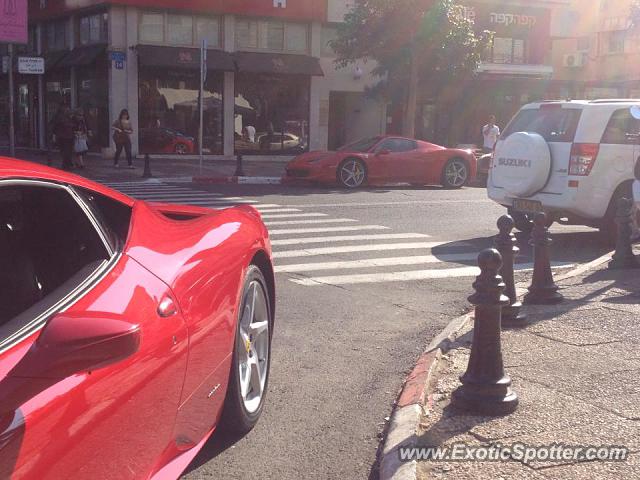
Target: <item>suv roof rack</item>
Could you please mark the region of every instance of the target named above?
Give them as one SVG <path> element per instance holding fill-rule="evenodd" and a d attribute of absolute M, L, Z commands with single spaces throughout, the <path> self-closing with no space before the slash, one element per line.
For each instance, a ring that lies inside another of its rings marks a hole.
<path fill-rule="evenodd" d="M 640 102 L 640 99 L 594 99 L 596 100 L 592 100 L 589 102 L 593 104 L 610 103 L 635 103 Z"/>

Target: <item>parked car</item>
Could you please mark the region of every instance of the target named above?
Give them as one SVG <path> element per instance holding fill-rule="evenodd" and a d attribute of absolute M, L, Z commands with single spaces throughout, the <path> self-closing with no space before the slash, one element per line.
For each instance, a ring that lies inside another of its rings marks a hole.
<path fill-rule="evenodd" d="M 511 121 L 497 143 L 489 176 L 488 194 L 491 199 L 508 208 L 520 230 L 530 231 L 532 215 L 543 210 L 549 215 L 549 223 L 556 221 L 566 224 L 586 225 L 599 228 L 608 235 L 615 236 L 615 213 L 617 199 L 625 195 L 630 198 L 635 159 L 640 155 L 640 121 L 630 113 L 640 102 L 632 100 L 595 100 L 591 101 L 559 101 L 535 103 L 524 106 Z"/>
<path fill-rule="evenodd" d="M 303 154 L 292 160 L 286 167 L 286 177 L 289 181 L 300 180 L 322 183 L 336 183 L 346 188 L 358 188 L 367 184 L 406 183 L 423 185 L 430 184 L 440 184 L 447 188 L 461 188 L 473 179 L 476 173 L 476 160 L 471 150 L 452 149 L 413 139 L 393 136 L 378 136 L 361 140 L 347 145 L 336 151 L 315 151 Z"/>
<path fill-rule="evenodd" d="M 260 150 L 273 151 L 289 151 L 298 149 L 300 150 L 304 148 L 303 142 L 301 138 L 291 133 L 274 133 L 270 135 L 267 133 L 258 133 L 256 136 L 256 142 Z"/>
<path fill-rule="evenodd" d="M 196 142 L 194 138 L 172 129 L 161 127 L 149 127 L 140 130 L 140 145 L 143 152 L 155 153 L 193 154 L 196 150 Z"/>
<path fill-rule="evenodd" d="M 252 428 L 261 416 L 268 384 L 275 301 L 271 250 L 266 228 L 255 208 L 244 206 L 217 211 L 200 208 L 138 201 L 88 180 L 29 162 L 0 159 L 0 332 L 0 478 L 51 479 L 175 479 L 190 462 L 214 430 L 223 427 L 242 433 Z"/>

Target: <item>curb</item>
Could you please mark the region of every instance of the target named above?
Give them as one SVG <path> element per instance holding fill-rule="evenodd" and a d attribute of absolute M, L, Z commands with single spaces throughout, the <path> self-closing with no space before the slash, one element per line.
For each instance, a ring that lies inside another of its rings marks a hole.
<path fill-rule="evenodd" d="M 411 373 L 407 376 L 391 416 L 380 459 L 380 480 L 417 480 L 417 461 L 406 462 L 400 461 L 399 449 L 404 446 L 411 445 L 416 439 L 416 428 L 424 411 L 431 403 L 431 396 L 427 394 L 425 386 L 431 381 L 441 356 L 449 350 L 455 341 L 457 335 L 473 318 L 473 311 L 452 320 L 439 335 L 434 338 L 419 359 Z M 605 263 L 611 259 L 614 252 L 610 252 L 584 265 L 578 267 L 556 278 L 556 282 L 580 275 Z M 521 283 L 516 286 L 521 289 L 526 283 Z"/>
<path fill-rule="evenodd" d="M 192 182 L 202 184 L 242 184 L 249 185 L 247 184 L 258 185 L 278 185 L 283 183 L 281 177 L 273 177 L 259 176 L 255 177 L 245 176 L 224 176 L 206 177 L 196 176 L 192 178 Z"/>

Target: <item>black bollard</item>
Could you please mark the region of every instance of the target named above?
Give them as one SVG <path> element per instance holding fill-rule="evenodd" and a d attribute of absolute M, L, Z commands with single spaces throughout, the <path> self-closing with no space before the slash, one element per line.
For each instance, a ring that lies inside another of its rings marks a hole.
<path fill-rule="evenodd" d="M 239 154 L 236 157 L 236 170 L 234 176 L 239 177 L 244 176 L 245 174 L 243 170 L 242 160 L 243 160 L 242 156 L 243 155 Z"/>
<path fill-rule="evenodd" d="M 616 222 L 618 227 L 617 231 L 616 250 L 608 266 L 612 269 L 639 268 L 640 263 L 634 254 L 631 240 L 632 230 L 633 201 L 625 197 L 618 199 L 617 203 Z"/>
<path fill-rule="evenodd" d="M 494 249 L 487 249 L 480 253 L 478 260 L 481 273 L 473 284 L 476 293 L 469 297 L 469 301 L 476 306 L 472 346 L 466 373 L 459 378 L 462 384 L 452 395 L 452 405 L 460 409 L 479 415 L 498 416 L 510 414 L 517 408 L 518 400 L 516 393 L 511 389 L 511 380 L 504 371 L 501 347 L 501 309 L 510 302 L 503 294 L 505 286 L 498 272 L 502 265 L 500 253 Z"/>
<path fill-rule="evenodd" d="M 534 266 L 532 282 L 529 288 L 529 292 L 525 295 L 523 303 L 533 305 L 547 305 L 556 304 L 562 302 L 564 298 L 558 291 L 558 287 L 555 283 L 551 269 L 549 247 L 553 243 L 548 231 L 546 214 L 541 212 L 534 217 L 534 226 L 529 244 L 533 246 L 534 258 Z"/>
<path fill-rule="evenodd" d="M 153 176 L 151 171 L 150 162 L 150 158 L 149 154 L 145 154 L 144 161 L 144 170 L 142 176 L 144 178 L 150 178 Z"/>
<path fill-rule="evenodd" d="M 514 273 L 514 260 L 520 250 L 516 245 L 516 239 L 514 234 L 512 233 L 515 223 L 512 217 L 508 215 L 503 215 L 498 220 L 497 225 L 500 233 L 494 239 L 494 244 L 496 249 L 500 252 L 503 262 L 500 272 L 506 287 L 504 292 L 511 302 L 502 308 L 502 327 L 521 327 L 526 325 L 526 316 L 522 310 L 522 304 L 518 301 L 515 284 Z"/>

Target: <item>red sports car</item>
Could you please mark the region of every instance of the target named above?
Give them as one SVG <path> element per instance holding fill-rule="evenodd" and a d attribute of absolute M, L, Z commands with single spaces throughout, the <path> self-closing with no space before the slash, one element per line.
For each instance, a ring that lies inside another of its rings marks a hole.
<path fill-rule="evenodd" d="M 77 176 L 30 163 L 0 158 L 0 367 L 0 478 L 25 479 L 160 479 L 177 478 L 217 426 L 244 433 L 254 426 L 262 411 L 267 388 L 275 304 L 274 279 L 268 233 L 256 210 L 245 206 L 218 211 L 138 201 Z"/>
<path fill-rule="evenodd" d="M 390 136 L 379 136 L 358 141 L 345 146 L 334 152 L 313 151 L 299 156 L 291 161 L 286 168 L 286 180 L 291 181 L 299 180 L 322 183 L 336 183 L 347 188 L 357 188 L 367 184 L 409 183 L 422 185 L 431 184 L 440 184 L 447 188 L 461 188 L 474 178 L 476 173 L 476 160 L 471 150 L 451 149 L 426 142 L 406 138 Z"/>

